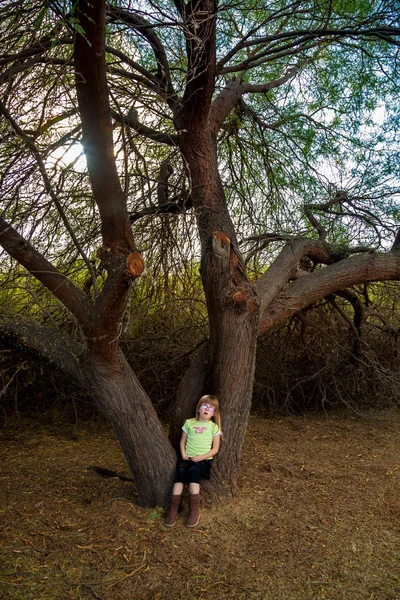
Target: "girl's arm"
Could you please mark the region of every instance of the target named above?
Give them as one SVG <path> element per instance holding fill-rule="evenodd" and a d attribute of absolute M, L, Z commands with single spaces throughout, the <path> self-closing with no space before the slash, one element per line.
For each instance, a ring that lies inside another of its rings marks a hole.
<path fill-rule="evenodd" d="M 186 449 L 187 433 L 184 431 L 183 430 L 180 442 L 180 449 L 181 455 L 184 460 L 189 460 L 189 458 L 186 453 Z"/>
<path fill-rule="evenodd" d="M 206 459 L 213 457 L 217 454 L 219 450 L 220 444 L 221 435 L 217 435 L 213 437 L 213 442 L 211 450 L 208 453 L 194 457 L 190 459 L 194 462 L 199 462 Z"/>

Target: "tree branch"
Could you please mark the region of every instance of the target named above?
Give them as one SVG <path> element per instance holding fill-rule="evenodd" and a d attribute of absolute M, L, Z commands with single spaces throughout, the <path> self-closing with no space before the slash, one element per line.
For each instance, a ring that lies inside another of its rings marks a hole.
<path fill-rule="evenodd" d="M 218 63 L 217 74 L 223 74 L 250 69 L 261 64 L 260 59 L 276 60 L 275 59 L 291 49 L 291 53 L 297 53 L 304 49 L 304 43 L 308 47 L 313 46 L 315 41 L 319 42 L 325 38 L 339 38 L 348 37 L 363 38 L 383 38 L 388 42 L 397 46 L 400 44 L 396 37 L 400 36 L 400 28 L 387 26 L 365 29 L 354 29 L 350 28 L 336 29 L 329 29 L 329 28 L 309 30 L 299 30 L 275 34 L 252 39 L 247 41 L 242 41 L 223 59 Z M 276 42 L 282 40 L 290 40 L 290 43 L 286 43 L 280 46 L 269 48 L 254 55 L 248 59 L 230 67 L 222 67 L 237 51 L 254 46 L 260 47 L 262 45 Z"/>
<path fill-rule="evenodd" d="M 243 94 L 250 93 L 265 93 L 269 91 L 282 85 L 294 77 L 297 73 L 300 67 L 298 66 L 289 69 L 284 75 L 277 79 L 271 81 L 266 84 L 256 85 L 245 83 L 243 86 Z"/>
<path fill-rule="evenodd" d="M 62 273 L 59 271 L 10 225 L 5 220 L 0 217 L 0 244 L 12 258 L 16 260 L 23 266 L 48 288 L 70 311 L 77 318 L 81 325 L 85 324 L 89 306 L 87 297 Z"/>
<path fill-rule="evenodd" d="M 125 116 L 118 113 L 117 111 L 111 110 L 111 115 L 113 119 L 121 124 L 125 124 L 133 128 L 138 133 L 151 140 L 171 146 L 178 146 L 178 136 L 156 131 L 139 122 L 137 112 L 135 109 L 131 109 L 129 113 Z"/>
<path fill-rule="evenodd" d="M 26 359 L 33 360 L 44 360 L 64 374 L 71 378 L 80 385 L 84 385 L 82 370 L 80 365 L 80 361 L 85 349 L 83 345 L 76 342 L 53 327 L 47 327 L 33 323 L 25 322 L 21 320 L 16 321 L 11 319 L 0 319 L 0 332 L 2 340 L 9 346 L 13 348 L 16 347 L 20 352 L 21 346 L 26 355 Z"/>
<path fill-rule="evenodd" d="M 252 85 L 247 83 L 243 83 L 241 75 L 227 85 L 213 101 L 210 110 L 209 120 L 213 131 L 218 132 L 228 115 L 244 94 L 249 93 L 265 93 L 284 84 L 296 75 L 300 67 L 298 66 L 289 69 L 283 76 L 279 78 L 262 85 Z"/>
<path fill-rule="evenodd" d="M 321 298 L 350 286 L 373 281 L 400 280 L 400 254 L 397 252 L 375 253 L 353 256 L 303 277 L 294 281 L 281 291 L 261 314 L 259 329 L 260 334 L 294 313 L 314 303 Z"/>
<path fill-rule="evenodd" d="M 130 25 L 150 44 L 155 56 L 157 64 L 157 78 L 159 85 L 160 94 L 164 97 L 172 110 L 175 111 L 178 105 L 179 101 L 172 84 L 167 56 L 163 45 L 161 41 L 150 24 L 141 17 L 116 6 L 107 5 L 107 13 L 113 18 L 117 18 Z"/>
<path fill-rule="evenodd" d="M 34 143 L 18 125 L 0 99 L 0 111 L 7 119 L 15 131 L 27 144 L 37 163 L 45 185 L 46 190 L 52 199 L 70 236 L 84 261 L 92 278 L 94 288 L 97 292 L 97 287 L 96 278 L 92 266 L 78 240 L 69 222 L 58 197 L 55 193 L 52 186 L 46 170 L 45 165 L 38 149 Z"/>
<path fill-rule="evenodd" d="M 133 238 L 128 216 L 125 197 L 120 184 L 115 162 L 112 129 L 106 74 L 105 39 L 105 4 L 104 0 L 93 3 L 86 0 L 78 0 L 76 5 L 77 15 L 84 34 L 76 34 L 74 49 L 77 97 L 82 121 L 82 144 L 84 148 L 93 192 L 102 219 L 102 235 L 105 248 L 109 249 L 108 260 L 119 259 L 121 255 L 125 255 L 134 248 Z"/>
<path fill-rule="evenodd" d="M 153 215 L 172 214 L 176 214 L 183 213 L 192 208 L 192 200 L 190 195 L 186 195 L 182 196 L 180 195 L 174 197 L 169 201 L 163 205 L 153 206 L 144 209 L 135 213 L 131 213 L 129 217 L 131 222 L 135 222 L 141 218 L 145 216 Z"/>
<path fill-rule="evenodd" d="M 268 305 L 272 302 L 294 274 L 298 266 L 300 259 L 305 256 L 312 257 L 316 262 L 332 263 L 333 261 L 325 245 L 315 240 L 303 238 L 292 238 L 284 247 L 276 259 L 263 275 L 259 278 L 256 284 L 257 293 L 261 296 L 261 309 L 260 314 L 266 311 Z"/>
<path fill-rule="evenodd" d="M 29 57 L 40 55 L 44 53 L 51 48 L 54 41 L 54 37 L 50 35 L 43 38 L 31 47 L 25 49 L 18 53 L 0 56 L 0 66 L 6 65 L 12 62 L 18 62 L 24 59 L 31 58 Z M 62 37 L 57 40 L 57 46 L 64 45 L 72 43 L 73 39 L 72 37 Z"/>
<path fill-rule="evenodd" d="M 186 85 L 184 95 L 182 100 L 183 112 L 190 125 L 197 126 L 208 118 L 209 112 L 214 91 L 216 70 L 216 30 L 217 0 L 199 0 L 195 2 L 189 2 L 183 12 L 184 28 L 188 60 Z"/>
<path fill-rule="evenodd" d="M 399 229 L 395 238 L 395 240 L 391 249 L 391 251 L 399 251 L 400 249 L 400 229 Z"/>

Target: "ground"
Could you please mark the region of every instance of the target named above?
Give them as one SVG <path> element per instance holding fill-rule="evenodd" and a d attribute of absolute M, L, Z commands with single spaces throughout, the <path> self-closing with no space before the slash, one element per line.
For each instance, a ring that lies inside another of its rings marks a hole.
<path fill-rule="evenodd" d="M 146 600 L 231 598 L 273 600 L 400 600 L 400 462 L 399 411 L 359 415 L 344 414 L 270 419 L 254 416 L 250 419 L 238 492 L 232 503 L 209 507 L 204 500 L 199 526 L 192 531 L 184 526 L 186 507 L 174 529 L 164 528 L 162 510 L 138 507 L 133 484 L 116 479 L 104 479 L 87 467 L 97 465 L 126 472 L 121 452 L 110 430 L 102 423 L 81 423 L 71 425 L 18 416 L 11 419 L 1 433 L 1 454 L 0 507 L 2 528 L 0 543 L 0 598 L 10 600 L 88 600 Z"/>

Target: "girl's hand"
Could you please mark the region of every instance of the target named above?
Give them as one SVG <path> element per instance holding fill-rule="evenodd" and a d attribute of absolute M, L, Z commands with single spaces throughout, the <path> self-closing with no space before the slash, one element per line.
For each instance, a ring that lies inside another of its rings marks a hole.
<path fill-rule="evenodd" d="M 193 457 L 192 456 L 191 460 L 196 463 L 201 461 L 203 460 L 203 456 L 201 455 Z"/>
<path fill-rule="evenodd" d="M 186 460 L 190 460 L 190 459 L 186 453 L 187 452 L 182 452 L 181 455 L 182 455 L 182 459 Z"/>

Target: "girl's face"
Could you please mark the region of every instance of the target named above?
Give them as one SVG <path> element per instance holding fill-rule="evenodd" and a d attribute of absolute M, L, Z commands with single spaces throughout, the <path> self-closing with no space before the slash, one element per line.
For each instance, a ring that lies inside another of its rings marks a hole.
<path fill-rule="evenodd" d="M 211 404 L 209 404 L 206 402 L 200 404 L 199 409 L 199 414 L 200 420 L 204 421 L 208 421 L 214 416 L 215 412 L 215 407 Z"/>

